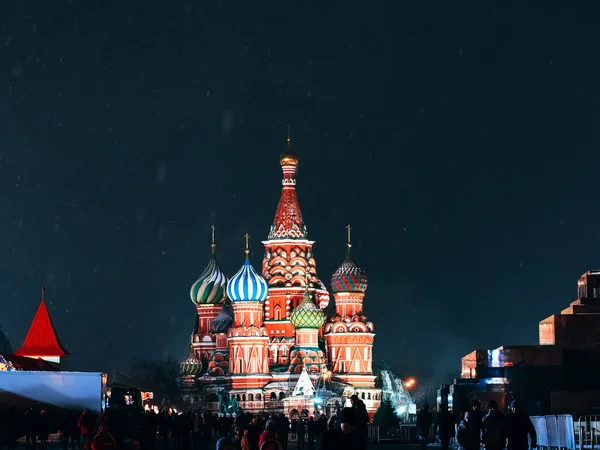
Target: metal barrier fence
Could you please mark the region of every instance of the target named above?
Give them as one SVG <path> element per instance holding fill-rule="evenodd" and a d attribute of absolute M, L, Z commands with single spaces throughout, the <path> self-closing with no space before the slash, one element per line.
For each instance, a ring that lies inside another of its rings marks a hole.
<path fill-rule="evenodd" d="M 573 419 L 571 415 L 551 415 L 547 416 L 534 416 L 530 417 L 537 434 L 537 443 L 539 447 L 546 448 L 552 448 L 573 450 L 577 450 L 575 438 L 575 433 Z M 582 441 L 579 439 L 579 448 L 583 450 Z"/>
<path fill-rule="evenodd" d="M 600 431 L 600 416 L 594 415 L 587 415 L 585 416 L 581 416 L 578 421 L 575 428 L 575 434 L 577 438 L 578 448 L 581 449 L 588 448 L 592 449 L 600 447 L 599 437 Z"/>

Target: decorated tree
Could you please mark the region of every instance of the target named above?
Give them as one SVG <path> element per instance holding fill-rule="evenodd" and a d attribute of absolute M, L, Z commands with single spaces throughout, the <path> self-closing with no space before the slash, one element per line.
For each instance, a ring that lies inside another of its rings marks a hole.
<path fill-rule="evenodd" d="M 392 404 L 389 399 L 382 400 L 382 402 L 375 415 L 373 419 L 373 423 L 377 425 L 384 426 L 392 426 L 398 424 L 398 419 L 395 412 Z"/>

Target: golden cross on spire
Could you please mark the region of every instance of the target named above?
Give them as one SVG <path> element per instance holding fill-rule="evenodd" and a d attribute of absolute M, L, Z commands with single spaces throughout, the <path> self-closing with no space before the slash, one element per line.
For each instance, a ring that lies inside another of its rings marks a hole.
<path fill-rule="evenodd" d="M 349 251 L 352 246 L 351 241 L 351 226 L 349 225 L 348 224 L 346 228 L 347 230 L 347 245 Z"/>
<path fill-rule="evenodd" d="M 214 224 L 212 225 L 211 226 L 211 246 L 212 254 L 216 253 L 215 252 L 216 247 L 215 240 L 215 228 Z"/>
<path fill-rule="evenodd" d="M 249 234 L 247 233 L 246 232 L 244 236 L 245 238 L 245 254 L 248 259 L 249 253 L 250 255 L 249 246 Z"/>

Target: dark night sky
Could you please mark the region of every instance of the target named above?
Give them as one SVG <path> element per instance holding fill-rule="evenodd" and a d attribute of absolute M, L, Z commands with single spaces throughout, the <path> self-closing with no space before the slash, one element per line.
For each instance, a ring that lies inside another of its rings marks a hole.
<path fill-rule="evenodd" d="M 0 322 L 14 345 L 20 345 L 39 302 L 40 284 L 45 283 L 50 310 L 77 369 L 125 370 L 133 357 L 183 356 L 195 313 L 188 291 L 209 257 L 210 223 L 216 223 L 220 265 L 231 276 L 243 262 L 243 233 L 250 232 L 257 267 L 279 197 L 281 173 L 277 161 L 289 122 L 301 163 L 298 178 L 299 201 L 316 250 L 319 274 L 325 281 L 344 257 L 345 224 L 353 224 L 356 260 L 370 275 L 365 309 L 377 328 L 375 357 L 386 360 L 401 374 L 438 378 L 460 369 L 460 357 L 475 348 L 490 348 L 506 343 L 536 343 L 538 321 L 566 306 L 575 297 L 577 276 L 600 265 L 600 210 L 595 207 L 599 181 L 599 29 L 594 10 L 566 4 L 490 1 L 456 2 L 438 1 L 414 2 L 150 1 L 79 1 L 9 2 L 0 27 L 0 54 L 4 63 L 0 77 Z"/>

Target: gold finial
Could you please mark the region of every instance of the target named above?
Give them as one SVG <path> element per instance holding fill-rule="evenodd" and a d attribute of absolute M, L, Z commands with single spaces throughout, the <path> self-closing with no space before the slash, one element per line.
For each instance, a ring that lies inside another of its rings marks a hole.
<path fill-rule="evenodd" d="M 245 252 L 246 258 L 248 258 L 250 253 L 249 248 L 249 234 L 247 233 L 244 235 L 245 239 Z"/>
<path fill-rule="evenodd" d="M 216 245 L 215 242 L 215 228 L 214 224 L 212 225 L 211 226 L 211 246 L 212 254 L 215 254 Z"/>
<path fill-rule="evenodd" d="M 283 166 L 297 166 L 298 160 L 296 155 L 293 149 L 291 144 L 290 129 L 290 125 L 287 125 L 287 136 L 286 145 L 284 151 L 280 156 L 280 164 Z"/>
<path fill-rule="evenodd" d="M 351 226 L 349 225 L 347 225 L 347 244 L 348 250 L 349 252 L 352 246 L 351 241 Z"/>

